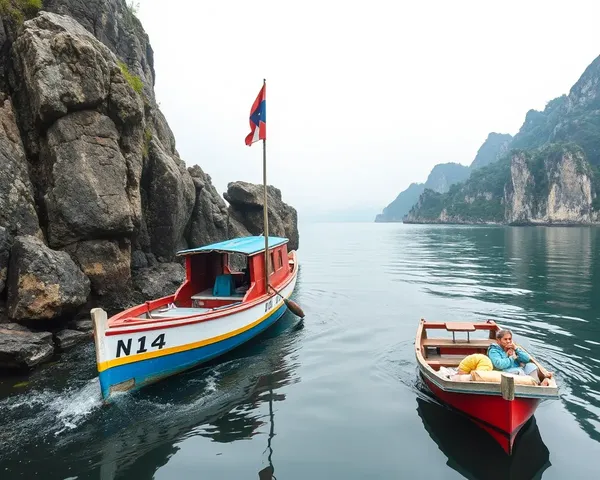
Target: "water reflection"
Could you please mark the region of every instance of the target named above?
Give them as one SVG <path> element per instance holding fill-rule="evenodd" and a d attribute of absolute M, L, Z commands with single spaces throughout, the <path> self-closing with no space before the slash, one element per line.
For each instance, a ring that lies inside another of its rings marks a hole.
<path fill-rule="evenodd" d="M 266 480 L 277 479 L 274 475 L 274 471 L 275 471 L 272 458 L 273 454 L 272 441 L 275 434 L 274 431 L 274 418 L 273 403 L 276 399 L 272 389 L 270 389 L 268 397 L 269 401 L 269 413 L 270 429 L 269 431 L 267 448 L 268 452 L 268 465 L 259 471 L 258 474 L 259 480 Z M 283 398 L 279 398 L 280 401 Z"/>
<path fill-rule="evenodd" d="M 299 382 L 300 378 L 295 374 L 299 332 L 304 325 L 287 314 L 281 321 L 255 341 L 205 368 L 182 374 L 132 394 L 123 395 L 112 405 L 95 409 L 83 422 L 71 431 L 40 437 L 40 432 L 53 431 L 42 411 L 44 406 L 37 402 L 7 403 L 10 399 L 5 399 L 3 406 L 10 416 L 8 424 L 16 428 L 20 425 L 27 430 L 20 444 L 10 452 L 0 453 L 3 476 L 29 478 L 41 475 L 45 478 L 73 478 L 73 472 L 86 472 L 85 478 L 99 478 L 106 480 L 125 478 L 151 478 L 178 451 L 183 440 L 192 436 L 202 436 L 217 442 L 232 442 L 254 436 L 266 423 L 258 411 L 261 404 L 283 401 L 286 397 L 279 390 L 284 386 Z M 100 403 L 100 389 L 95 385 L 92 393 L 88 386 L 87 394 L 95 395 Z"/>
<path fill-rule="evenodd" d="M 271 408 L 274 401 L 284 401 L 287 395 L 281 393 L 276 393 L 275 390 L 291 383 L 295 383 L 299 380 L 291 376 L 292 372 L 283 357 L 266 359 L 270 364 L 271 373 L 258 377 L 255 382 L 248 397 L 241 403 L 239 398 L 235 400 L 236 410 L 231 410 L 226 414 L 209 422 L 202 430 L 197 432 L 200 436 L 209 438 L 216 442 L 227 443 L 240 439 L 251 438 L 265 422 L 261 420 L 261 416 L 258 412 L 260 404 L 267 402 Z M 238 373 L 243 377 L 247 374 L 238 369 Z M 241 378 L 235 381 L 244 381 Z"/>
<path fill-rule="evenodd" d="M 464 315 L 477 320 L 492 318 L 515 331 L 515 336 L 556 373 L 562 387 L 562 400 L 585 432 L 594 440 L 600 441 L 600 323 L 600 230 L 595 227 L 424 227 L 419 228 L 418 243 L 413 241 L 407 249 L 406 235 L 416 235 L 413 228 L 396 232 L 404 248 L 396 252 L 394 261 L 405 281 L 420 285 L 423 290 L 436 297 L 475 301 L 458 303 Z"/>
<path fill-rule="evenodd" d="M 424 427 L 432 439 L 448 459 L 447 464 L 466 478 L 476 480 L 540 480 L 544 472 L 550 465 L 549 452 L 542 440 L 534 417 L 524 426 L 515 441 L 513 454 L 509 457 L 496 442 L 484 431 L 468 419 L 431 400 L 417 397 L 417 411 L 423 422 Z"/>

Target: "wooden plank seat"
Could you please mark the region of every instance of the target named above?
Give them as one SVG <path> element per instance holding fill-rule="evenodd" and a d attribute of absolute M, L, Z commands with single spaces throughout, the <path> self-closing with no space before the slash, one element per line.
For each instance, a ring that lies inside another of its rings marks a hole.
<path fill-rule="evenodd" d="M 168 307 L 155 310 L 151 311 L 151 318 L 156 319 L 161 319 L 178 317 L 194 315 L 199 315 L 206 312 L 210 310 L 205 308 L 196 308 L 174 307 Z"/>
<path fill-rule="evenodd" d="M 436 367 L 444 366 L 445 367 L 457 367 L 465 356 L 451 355 L 433 355 L 433 354 L 424 360 L 430 365 L 435 368 Z"/>
<path fill-rule="evenodd" d="M 422 347 L 433 347 L 456 348 L 471 348 L 486 349 L 493 343 L 495 343 L 495 340 L 489 339 L 477 339 L 469 340 L 459 339 L 455 340 L 449 339 L 432 338 L 422 339 Z"/>
<path fill-rule="evenodd" d="M 212 288 L 207 289 L 197 293 L 191 296 L 191 300 L 228 300 L 239 301 L 244 297 L 244 292 L 237 292 L 233 295 L 229 296 L 217 296 L 213 295 Z"/>

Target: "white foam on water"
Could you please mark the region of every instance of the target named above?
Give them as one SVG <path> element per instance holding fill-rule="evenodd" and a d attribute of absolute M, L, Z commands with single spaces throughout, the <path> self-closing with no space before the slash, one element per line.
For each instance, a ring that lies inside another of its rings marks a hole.
<path fill-rule="evenodd" d="M 98 378 L 90 379 L 82 388 L 67 390 L 64 394 L 57 397 L 50 403 L 49 408 L 55 412 L 57 421 L 62 424 L 62 428 L 59 428 L 55 433 L 56 436 L 68 429 L 74 429 L 84 421 L 97 409 L 102 405 L 101 393 Z"/>
<path fill-rule="evenodd" d="M 215 374 L 213 374 L 206 379 L 206 392 L 208 393 L 212 393 L 216 391 L 217 389 L 217 380 L 216 371 Z"/>
<path fill-rule="evenodd" d="M 102 403 L 99 383 L 97 377 L 87 381 L 82 385 L 72 386 L 58 392 L 47 389 L 31 391 L 22 395 L 14 396 L 0 400 L 0 411 L 6 412 L 0 437 L 0 451 L 7 453 L 31 441 L 38 441 L 48 435 L 57 436 L 66 431 L 75 429 L 85 421 Z"/>

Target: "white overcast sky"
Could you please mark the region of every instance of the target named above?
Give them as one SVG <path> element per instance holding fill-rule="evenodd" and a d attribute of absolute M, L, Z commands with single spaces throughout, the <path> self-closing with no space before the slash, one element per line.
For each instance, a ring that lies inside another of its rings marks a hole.
<path fill-rule="evenodd" d="M 262 184 L 262 141 L 246 147 L 249 110 L 265 78 L 267 82 L 267 182 L 281 189 L 284 201 L 297 208 L 299 213 L 367 206 L 384 207 L 412 182 L 424 182 L 433 165 L 449 161 L 469 165 L 490 131 L 516 134 L 529 108 L 542 109 L 549 100 L 567 92 L 587 67 L 600 53 L 600 1 L 545 1 L 537 0 L 409 1 L 246 1 L 140 0 L 138 13 L 155 53 L 156 97 L 176 137 L 178 150 L 188 166 L 199 164 L 211 177 L 220 194 L 226 190 L 227 183 L 238 179 Z"/>

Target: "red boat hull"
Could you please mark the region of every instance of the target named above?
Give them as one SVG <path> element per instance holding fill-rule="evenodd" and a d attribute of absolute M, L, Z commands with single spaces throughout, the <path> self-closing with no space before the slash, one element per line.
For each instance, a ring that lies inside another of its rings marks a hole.
<path fill-rule="evenodd" d="M 424 380 L 435 395 L 445 403 L 460 411 L 486 431 L 500 444 L 507 454 L 511 454 L 514 441 L 519 431 L 535 412 L 540 400 L 532 398 L 516 398 L 512 401 L 504 400 L 501 396 L 447 392 L 441 389 L 424 376 Z"/>

